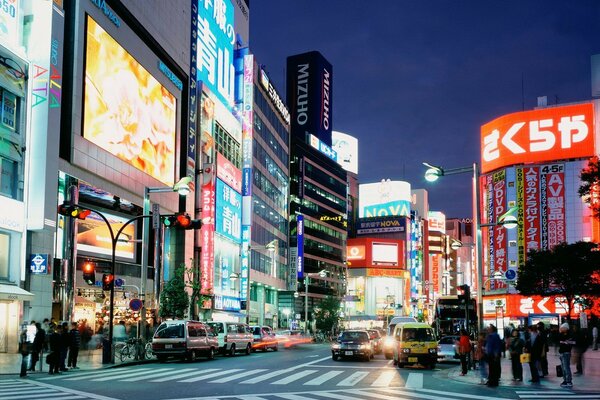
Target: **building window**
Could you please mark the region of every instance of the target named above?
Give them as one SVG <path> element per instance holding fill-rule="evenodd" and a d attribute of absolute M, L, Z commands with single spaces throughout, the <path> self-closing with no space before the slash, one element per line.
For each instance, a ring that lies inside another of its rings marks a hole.
<path fill-rule="evenodd" d="M 8 279 L 9 275 L 9 265 L 10 243 L 10 235 L 0 232 L 0 279 Z"/>
<path fill-rule="evenodd" d="M 227 132 L 217 123 L 215 123 L 215 136 L 216 150 L 220 153 L 227 159 L 234 164 L 236 168 L 241 169 L 242 163 L 241 149 L 241 145 Z"/>

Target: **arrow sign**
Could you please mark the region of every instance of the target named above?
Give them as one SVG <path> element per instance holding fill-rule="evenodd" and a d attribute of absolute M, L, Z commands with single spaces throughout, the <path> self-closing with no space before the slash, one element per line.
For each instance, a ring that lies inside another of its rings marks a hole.
<path fill-rule="evenodd" d="M 544 297 L 537 305 L 537 307 L 544 313 L 550 313 L 552 312 L 545 307 L 545 303 L 549 301 L 551 299 L 548 297 Z"/>

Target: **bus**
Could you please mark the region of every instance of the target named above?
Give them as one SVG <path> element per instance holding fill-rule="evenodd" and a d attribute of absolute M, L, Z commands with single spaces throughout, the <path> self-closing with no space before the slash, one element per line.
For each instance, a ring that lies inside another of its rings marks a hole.
<path fill-rule="evenodd" d="M 458 335 L 461 329 L 465 328 L 470 334 L 477 332 L 477 307 L 475 299 L 469 298 L 466 305 L 465 300 L 458 297 L 457 294 L 452 296 L 442 296 L 436 299 L 434 317 L 435 315 L 434 328 L 438 337 L 449 335 Z"/>

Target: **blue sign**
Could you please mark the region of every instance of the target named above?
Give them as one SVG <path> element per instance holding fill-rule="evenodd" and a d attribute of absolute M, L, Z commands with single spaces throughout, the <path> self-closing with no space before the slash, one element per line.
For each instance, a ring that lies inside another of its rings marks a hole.
<path fill-rule="evenodd" d="M 358 220 L 357 229 L 357 234 L 370 234 L 374 233 L 397 232 L 404 232 L 406 229 L 406 217 L 389 217 L 387 218 L 362 218 Z"/>
<path fill-rule="evenodd" d="M 125 283 L 126 282 L 122 279 L 120 278 L 116 278 L 118 279 L 115 279 L 114 283 L 115 287 L 122 287 Z"/>
<path fill-rule="evenodd" d="M 230 111 L 234 103 L 235 71 L 234 62 L 234 46 L 236 36 L 234 30 L 234 8 L 231 0 L 221 0 L 217 1 L 199 1 L 198 11 L 197 38 L 198 57 L 197 61 L 198 79 L 211 90 Z"/>
<path fill-rule="evenodd" d="M 32 254 L 30 257 L 30 270 L 32 274 L 48 274 L 48 258 L 49 258 L 48 254 Z"/>
<path fill-rule="evenodd" d="M 214 299 L 214 308 L 219 310 L 236 311 L 240 311 L 241 305 L 240 298 L 233 297 L 229 296 L 215 295 Z"/>
<path fill-rule="evenodd" d="M 242 204 L 242 196 L 232 188 L 217 178 L 216 181 L 215 206 L 216 210 L 215 215 L 215 231 L 221 235 L 232 240 L 236 243 L 241 243 L 241 226 Z"/>
<path fill-rule="evenodd" d="M 505 278 L 508 280 L 514 280 L 516 277 L 516 271 L 513 269 L 507 269 L 505 273 Z"/>
<path fill-rule="evenodd" d="M 304 264 L 304 259 L 303 255 L 304 251 L 304 224 L 303 215 L 297 214 L 296 218 L 297 226 L 297 255 L 296 264 L 297 274 L 298 278 L 303 278 Z"/>
<path fill-rule="evenodd" d="M 129 308 L 133 311 L 139 311 L 143 306 L 143 302 L 139 299 L 132 299 L 129 304 Z"/>

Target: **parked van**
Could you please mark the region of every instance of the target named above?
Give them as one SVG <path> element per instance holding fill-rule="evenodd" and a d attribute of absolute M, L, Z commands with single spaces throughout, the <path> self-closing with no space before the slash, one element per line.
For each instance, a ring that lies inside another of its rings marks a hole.
<path fill-rule="evenodd" d="M 261 349 L 262 351 L 266 351 L 271 348 L 274 351 L 278 351 L 278 342 L 276 336 L 274 332 L 270 327 L 266 326 L 249 326 L 253 333 L 254 342 L 252 348 L 255 350 Z"/>
<path fill-rule="evenodd" d="M 211 327 L 217 335 L 219 351 L 223 354 L 234 356 L 238 352 L 244 352 L 247 356 L 251 353 L 253 341 L 254 341 L 252 332 L 247 324 L 231 322 L 210 321 L 206 324 Z"/>
<path fill-rule="evenodd" d="M 152 352 L 160 362 L 164 362 L 168 357 L 176 357 L 193 361 L 200 355 L 206 355 L 210 360 L 214 358 L 215 354 L 218 350 L 218 340 L 211 328 L 202 322 L 190 320 L 170 320 L 162 322 L 156 330 L 152 342 Z"/>
<path fill-rule="evenodd" d="M 419 364 L 433 369 L 437 361 L 437 341 L 433 330 L 428 324 L 422 323 L 400 323 L 395 326 L 394 335 L 395 345 L 393 358 L 394 364 L 401 368 L 407 364 Z"/>

